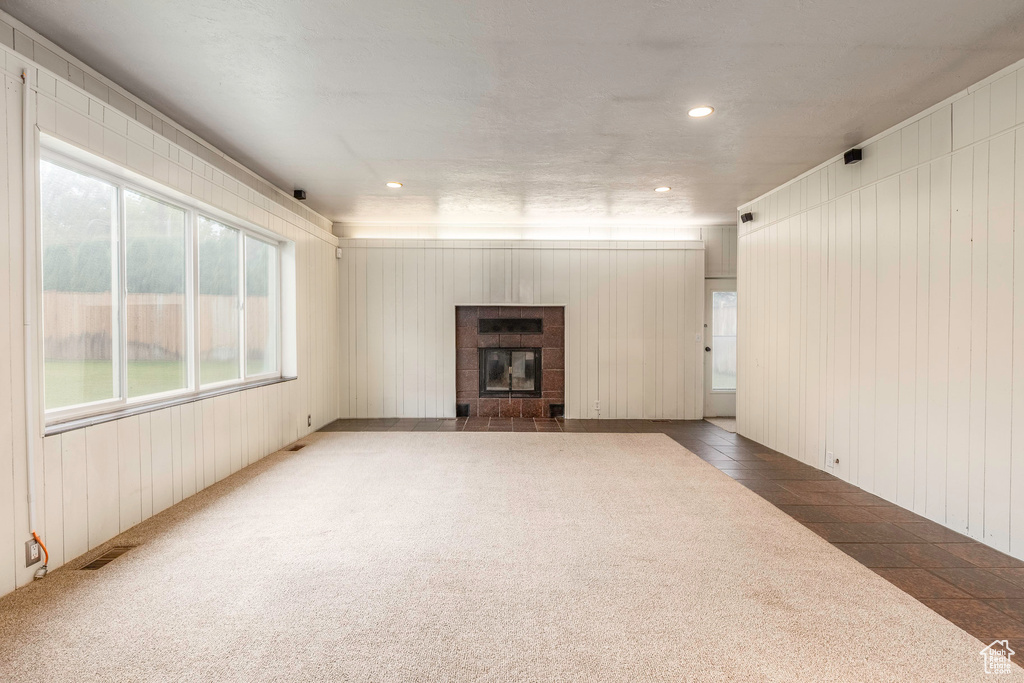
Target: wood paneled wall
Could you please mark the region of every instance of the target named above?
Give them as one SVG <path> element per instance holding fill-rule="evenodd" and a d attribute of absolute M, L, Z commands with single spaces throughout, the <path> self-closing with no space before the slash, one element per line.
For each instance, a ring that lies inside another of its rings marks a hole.
<path fill-rule="evenodd" d="M 29 539 L 26 460 L 23 319 L 22 68 L 29 68 L 38 87 L 32 94 L 39 129 L 269 230 L 294 243 L 297 296 L 297 380 L 240 392 L 118 420 L 36 440 L 37 529 L 50 549 L 50 569 L 56 568 L 126 529 L 336 418 L 339 413 L 339 267 L 334 253 L 337 239 L 324 228 L 331 224 L 320 216 L 315 223 L 293 212 L 276 189 L 273 197 L 252 187 L 271 187 L 190 137 L 184 140 L 179 129 L 154 118 L 151 110 L 95 79 L 90 92 L 66 79 L 73 68 L 80 80 L 89 74 L 63 58 L 53 63 L 64 68 L 64 76 L 41 67 L 13 50 L 0 46 L 0 73 L 5 85 L 0 108 L 0 261 L 4 275 L 0 279 L 0 595 L 30 582 L 37 566 L 24 567 L 24 542 Z"/>
<path fill-rule="evenodd" d="M 735 225 L 723 225 L 696 227 L 637 227 L 625 226 L 606 228 L 580 226 L 574 227 L 505 226 L 501 227 L 452 226 L 373 224 L 348 224 L 338 223 L 333 226 L 335 234 L 348 239 L 406 239 L 464 241 L 486 238 L 492 240 L 591 240 L 644 242 L 687 241 L 703 241 L 705 246 L 705 276 L 711 278 L 735 278 L 737 270 L 737 229 Z"/>
<path fill-rule="evenodd" d="M 703 368 L 702 347 L 704 254 L 701 242 L 573 242 L 401 240 L 342 240 L 342 366 L 340 384 L 348 391 L 341 397 L 343 417 L 418 417 L 455 416 L 455 306 L 477 304 L 550 304 L 566 306 L 566 416 L 572 418 L 701 418 L 703 411 Z"/>
<path fill-rule="evenodd" d="M 835 454 L 835 474 L 882 497 L 1017 556 L 1024 557 L 1024 71 L 1019 63 L 863 145 L 863 162 L 850 166 L 837 159 L 739 209 L 754 212 L 755 222 L 739 225 L 740 333 L 738 415 L 740 433 L 817 466 L 826 467 L 826 452 Z"/>
<path fill-rule="evenodd" d="M 705 277 L 710 278 L 735 278 L 737 274 L 737 229 L 734 225 L 717 228 L 705 228 L 701 230 L 701 238 L 705 244 Z"/>

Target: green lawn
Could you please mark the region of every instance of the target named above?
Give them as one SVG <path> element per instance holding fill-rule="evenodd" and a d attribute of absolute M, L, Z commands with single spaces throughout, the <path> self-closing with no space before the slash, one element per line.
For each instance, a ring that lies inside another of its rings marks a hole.
<path fill-rule="evenodd" d="M 114 396 L 112 363 L 108 361 L 46 361 L 45 366 L 45 401 L 47 410 L 108 399 Z M 187 366 L 183 363 L 160 361 L 133 361 L 128 363 L 128 397 L 159 393 L 182 388 L 187 385 Z M 237 364 L 233 362 L 217 361 L 206 361 L 201 364 L 201 375 L 204 383 L 212 383 L 237 378 Z"/>

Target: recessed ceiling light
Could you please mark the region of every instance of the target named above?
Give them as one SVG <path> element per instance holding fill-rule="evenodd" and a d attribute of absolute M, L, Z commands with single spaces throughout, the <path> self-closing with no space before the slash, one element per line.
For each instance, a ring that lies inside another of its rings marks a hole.
<path fill-rule="evenodd" d="M 402 187 L 403 183 L 391 181 L 393 182 L 388 182 L 387 181 L 386 186 L 393 189 L 397 189 Z"/>
<path fill-rule="evenodd" d="M 692 108 L 687 112 L 690 117 L 698 118 L 705 117 L 709 115 L 714 112 L 714 108 L 709 106 L 700 106 Z"/>
<path fill-rule="evenodd" d="M 671 190 L 671 188 L 667 186 L 659 186 L 661 187 L 657 187 L 653 190 L 656 192 L 667 192 Z"/>

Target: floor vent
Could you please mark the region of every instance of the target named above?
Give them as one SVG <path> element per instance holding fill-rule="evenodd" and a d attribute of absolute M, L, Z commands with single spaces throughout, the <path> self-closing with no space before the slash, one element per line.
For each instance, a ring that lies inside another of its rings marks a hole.
<path fill-rule="evenodd" d="M 292 452 L 301 450 L 302 449 L 307 445 L 305 444 L 297 444 L 287 449 L 288 451 L 292 451 Z"/>
<path fill-rule="evenodd" d="M 666 419 L 651 419 L 653 420 L 649 420 L 653 423 L 667 423 L 672 422 L 672 420 Z"/>
<path fill-rule="evenodd" d="M 118 546 L 111 549 L 85 566 L 81 567 L 82 570 L 96 570 L 101 568 L 122 555 L 133 549 L 136 546 Z"/>

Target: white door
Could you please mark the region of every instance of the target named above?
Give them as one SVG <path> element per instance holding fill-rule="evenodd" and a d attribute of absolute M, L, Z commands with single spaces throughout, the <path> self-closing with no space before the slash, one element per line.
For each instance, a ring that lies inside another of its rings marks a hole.
<path fill-rule="evenodd" d="M 737 351 L 736 339 L 737 331 L 737 296 L 735 279 L 706 279 L 705 284 L 706 293 L 705 300 L 704 332 L 705 404 L 704 416 L 709 417 L 734 417 L 736 413 Z"/>

